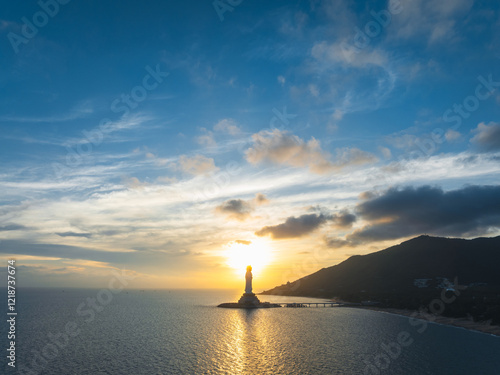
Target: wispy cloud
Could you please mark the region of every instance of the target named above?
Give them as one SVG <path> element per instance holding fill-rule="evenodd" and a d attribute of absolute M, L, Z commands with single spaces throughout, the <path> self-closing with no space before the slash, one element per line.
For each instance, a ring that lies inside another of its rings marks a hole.
<path fill-rule="evenodd" d="M 75 237 L 88 238 L 92 237 L 92 234 L 90 233 L 82 233 L 68 232 L 64 232 L 62 233 L 56 233 L 58 236 L 63 237 Z"/>
<path fill-rule="evenodd" d="M 196 175 L 207 174 L 215 171 L 219 169 L 215 166 L 214 159 L 206 157 L 202 155 L 186 156 L 188 155 L 182 155 L 179 157 L 178 166 L 181 171 L 192 175 Z"/>
<path fill-rule="evenodd" d="M 17 224 L 8 224 L 4 225 L 1 225 L 0 228 L 0 232 L 7 231 L 19 231 L 23 230 L 30 229 L 23 225 Z"/>
<path fill-rule="evenodd" d="M 460 22 L 467 15 L 474 3 L 474 0 L 446 0 L 438 2 L 430 2 L 423 0 L 400 0 L 403 11 L 394 18 L 390 27 L 390 34 L 402 39 L 425 37 L 428 43 L 455 42 L 459 36 Z"/>
<path fill-rule="evenodd" d="M 0 116 L 0 122 L 30 123 L 50 123 L 65 122 L 80 119 L 87 118 L 95 112 L 89 102 L 83 102 L 71 110 L 67 112 L 47 116 L 45 115 L 27 117 L 29 116 Z"/>
<path fill-rule="evenodd" d="M 219 132 L 226 133 L 233 136 L 237 135 L 241 133 L 241 130 L 237 123 L 234 119 L 224 119 L 220 121 L 214 126 L 214 130 Z"/>

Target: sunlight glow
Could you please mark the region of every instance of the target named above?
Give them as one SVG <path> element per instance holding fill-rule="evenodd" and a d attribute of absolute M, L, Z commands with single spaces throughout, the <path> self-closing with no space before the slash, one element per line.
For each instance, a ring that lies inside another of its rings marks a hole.
<path fill-rule="evenodd" d="M 252 265 L 254 274 L 258 274 L 264 267 L 270 263 L 272 256 L 272 250 L 267 241 L 263 240 L 255 240 L 250 244 L 232 243 L 228 245 L 224 255 L 226 256 L 228 265 L 233 268 L 239 273 L 244 273 L 248 265 Z"/>

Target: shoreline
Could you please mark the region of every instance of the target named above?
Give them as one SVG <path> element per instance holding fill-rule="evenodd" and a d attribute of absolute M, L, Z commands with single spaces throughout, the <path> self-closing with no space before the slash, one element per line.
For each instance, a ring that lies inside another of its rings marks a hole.
<path fill-rule="evenodd" d="M 426 319 L 419 314 L 416 319 L 426 320 L 431 323 L 446 325 L 466 329 L 472 331 L 488 334 L 500 337 L 500 326 L 489 325 L 485 323 L 472 321 L 465 318 L 455 318 L 436 315 L 432 315 L 433 319 Z M 373 306 L 344 306 L 350 308 L 364 309 L 398 315 L 407 317 L 411 317 L 415 313 L 419 312 L 415 310 L 408 310 L 392 308 L 385 308 Z"/>

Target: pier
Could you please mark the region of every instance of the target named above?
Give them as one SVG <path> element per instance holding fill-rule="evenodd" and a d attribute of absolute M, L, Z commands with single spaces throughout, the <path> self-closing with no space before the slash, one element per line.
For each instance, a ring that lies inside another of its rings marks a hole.
<path fill-rule="evenodd" d="M 301 302 L 299 303 L 277 303 L 283 307 L 295 308 L 306 307 L 316 307 L 314 308 L 323 307 L 340 307 L 345 306 L 347 305 L 343 303 L 333 302 Z"/>

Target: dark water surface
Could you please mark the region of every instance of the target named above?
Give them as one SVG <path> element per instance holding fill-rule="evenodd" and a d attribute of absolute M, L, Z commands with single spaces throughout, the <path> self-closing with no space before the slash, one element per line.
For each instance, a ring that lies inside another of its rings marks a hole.
<path fill-rule="evenodd" d="M 432 374 L 475 375 L 500 374 L 500 338 L 452 327 L 431 324 L 421 333 L 422 325 L 411 324 L 409 318 L 376 312 L 349 308 L 286 308 L 247 310 L 220 309 L 215 307 L 218 303 L 236 301 L 241 293 L 221 291 L 125 291 L 112 296 L 112 300 L 103 307 L 99 301 L 93 309 L 87 305 L 87 298 L 97 298 L 99 290 L 24 289 L 18 291 L 17 302 L 18 313 L 16 329 L 17 365 L 15 372 L 6 363 L 6 356 L 2 355 L 0 373 L 58 375 L 85 374 L 335 374 L 386 374 L 419 375 Z M 275 302 L 308 300 L 299 298 L 262 296 L 261 300 Z M 3 354 L 7 353 L 6 317 L 0 329 Z M 107 303 L 107 294 L 100 294 L 100 302 Z"/>

